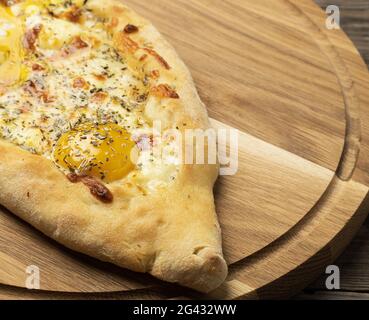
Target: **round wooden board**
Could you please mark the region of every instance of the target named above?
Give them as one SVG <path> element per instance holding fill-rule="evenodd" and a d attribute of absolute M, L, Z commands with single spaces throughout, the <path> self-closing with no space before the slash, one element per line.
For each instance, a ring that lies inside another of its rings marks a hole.
<path fill-rule="evenodd" d="M 232 127 L 240 130 L 239 169 L 237 175 L 220 178 L 216 188 L 216 199 L 219 217 L 223 229 L 224 251 L 230 270 L 228 279 L 218 290 L 206 296 L 158 281 L 149 276 L 133 273 L 70 251 L 50 240 L 5 210 L 0 211 L 0 298 L 147 298 L 173 299 L 178 298 L 284 298 L 292 295 L 305 286 L 339 255 L 355 234 L 367 215 L 369 207 L 369 85 L 368 70 L 353 45 L 341 30 L 328 30 L 325 25 L 325 14 L 310 0 L 175 0 L 124 0 L 127 4 L 152 21 L 176 48 L 191 70 L 202 98 L 206 104 L 215 127 Z M 41 291 L 29 291 L 25 289 L 26 269 L 30 265 L 37 265 L 41 272 Z"/>

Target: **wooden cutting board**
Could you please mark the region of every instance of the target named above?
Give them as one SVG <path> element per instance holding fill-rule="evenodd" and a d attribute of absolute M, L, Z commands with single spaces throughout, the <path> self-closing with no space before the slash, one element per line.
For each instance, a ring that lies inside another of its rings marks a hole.
<path fill-rule="evenodd" d="M 202 98 L 206 104 L 215 127 L 231 127 L 239 129 L 239 170 L 235 176 L 221 177 L 216 187 L 216 201 L 224 239 L 224 251 L 230 270 L 227 282 L 209 296 L 203 296 L 189 290 L 166 284 L 145 275 L 138 274 L 103 263 L 65 249 L 18 219 L 4 209 L 0 211 L 0 298 L 162 298 L 281 298 L 290 296 L 305 286 L 324 270 L 342 251 L 350 241 L 369 212 L 369 72 L 354 46 L 341 30 L 328 30 L 325 25 L 326 15 L 311 0 L 125 0 L 127 4 L 152 21 L 174 46 L 190 68 Z M 30 264 L 40 267 L 41 291 L 29 291 L 25 289 L 26 269 Z"/>

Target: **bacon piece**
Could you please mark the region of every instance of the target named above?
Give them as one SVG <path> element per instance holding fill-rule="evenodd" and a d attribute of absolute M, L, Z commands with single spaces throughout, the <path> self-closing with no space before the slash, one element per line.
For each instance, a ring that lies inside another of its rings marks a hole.
<path fill-rule="evenodd" d="M 105 76 L 101 74 L 95 74 L 94 72 L 93 76 L 99 81 L 105 81 L 107 80 L 106 76 Z"/>
<path fill-rule="evenodd" d="M 124 32 L 128 34 L 130 34 L 138 32 L 139 30 L 137 26 L 131 24 L 127 24 L 124 29 Z"/>
<path fill-rule="evenodd" d="M 76 36 L 73 40 L 71 44 L 71 46 L 75 47 L 76 49 L 80 49 L 87 48 L 88 46 L 88 44 L 82 40 L 80 36 Z"/>
<path fill-rule="evenodd" d="M 43 91 L 41 89 L 37 87 L 36 83 L 31 80 L 30 80 L 26 82 L 24 86 L 24 90 L 31 95 L 34 96 L 40 97 L 40 93 Z"/>
<path fill-rule="evenodd" d="M 160 76 L 160 71 L 158 70 L 153 70 L 152 72 L 151 70 L 150 77 L 153 79 L 158 79 Z"/>
<path fill-rule="evenodd" d="M 24 87 L 25 91 L 29 93 L 34 93 L 36 90 L 36 85 L 32 80 L 28 80 L 30 81 L 27 81 Z"/>
<path fill-rule="evenodd" d="M 70 10 L 64 13 L 59 17 L 62 18 L 63 18 L 72 22 L 76 23 L 80 22 L 82 14 L 82 10 L 76 6 L 73 6 Z"/>
<path fill-rule="evenodd" d="M 71 173 L 67 175 L 68 180 L 73 183 L 75 183 L 79 182 L 81 177 L 74 173 Z"/>
<path fill-rule="evenodd" d="M 99 92 L 95 93 L 92 97 L 92 101 L 98 103 L 100 103 L 104 101 L 108 96 L 109 95 L 105 92 Z"/>
<path fill-rule="evenodd" d="M 47 91 L 43 91 L 40 96 L 41 100 L 45 103 L 51 103 L 56 101 L 55 97 L 50 96 L 48 92 Z"/>
<path fill-rule="evenodd" d="M 113 195 L 109 189 L 101 182 L 92 177 L 85 175 L 80 176 L 74 173 L 70 173 L 72 174 L 67 175 L 68 180 L 73 183 L 76 183 L 81 182 L 89 188 L 91 194 L 97 198 L 99 200 L 104 203 L 112 203 L 114 198 Z"/>
<path fill-rule="evenodd" d="M 102 183 L 91 177 L 87 176 L 83 177 L 81 181 L 90 189 L 91 194 L 95 196 L 96 198 L 105 203 L 112 203 L 113 199 L 113 195 L 109 189 Z"/>
<path fill-rule="evenodd" d="M 81 77 L 77 77 L 79 78 L 75 78 L 73 82 L 73 88 L 88 89 L 89 86 L 88 85 L 87 81 Z"/>
<path fill-rule="evenodd" d="M 40 33 L 42 29 L 42 25 L 39 24 L 34 27 L 33 28 L 26 31 L 23 40 L 23 45 L 25 49 L 30 51 L 33 52 L 36 50 L 35 44 Z"/>
<path fill-rule="evenodd" d="M 39 88 L 36 83 L 31 80 L 27 81 L 24 87 L 24 90 L 33 96 L 35 96 L 37 97 L 45 103 L 50 103 L 55 101 L 55 98 L 50 96 L 47 90 L 42 89 L 44 88 Z"/>
<path fill-rule="evenodd" d="M 142 50 L 144 50 L 156 59 L 162 66 L 168 70 L 172 69 L 171 68 L 170 66 L 164 58 L 158 54 L 155 50 L 149 48 L 145 48 Z"/>
<path fill-rule="evenodd" d="M 152 95 L 157 96 L 155 97 L 166 98 L 178 99 L 180 98 L 176 91 L 166 84 L 160 84 L 160 85 L 152 87 L 150 91 Z"/>
<path fill-rule="evenodd" d="M 79 50 L 84 49 L 89 47 L 89 46 L 86 42 L 82 40 L 80 36 L 76 36 L 69 45 L 62 49 L 62 57 L 67 57 L 73 54 Z"/>
<path fill-rule="evenodd" d="M 32 65 L 32 70 L 35 71 L 44 71 L 45 69 L 42 65 L 35 63 Z"/>

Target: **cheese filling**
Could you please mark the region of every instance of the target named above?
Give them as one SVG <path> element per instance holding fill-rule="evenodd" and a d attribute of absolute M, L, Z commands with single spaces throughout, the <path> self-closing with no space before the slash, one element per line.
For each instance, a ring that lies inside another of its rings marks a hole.
<path fill-rule="evenodd" d="M 137 163 L 132 163 L 130 156 L 132 150 L 137 148 L 133 139 L 136 130 L 150 129 L 150 124 L 144 115 L 144 110 L 149 88 L 147 77 L 131 70 L 120 53 L 114 48 L 111 37 L 100 20 L 88 12 L 83 16 L 83 8 L 79 9 L 83 18 L 79 24 L 64 18 L 71 8 L 83 6 L 83 1 L 64 1 L 54 0 L 48 1 L 26 0 L 7 7 L 0 5 L 0 138 L 11 142 L 30 152 L 46 157 L 54 162 L 63 172 L 92 175 L 108 183 L 124 179 L 136 179 L 148 189 L 153 189 L 166 184 L 174 179 L 178 168 L 177 164 L 168 165 L 152 157 L 142 156 L 143 150 L 138 150 Z M 152 169 L 154 163 L 156 168 Z"/>

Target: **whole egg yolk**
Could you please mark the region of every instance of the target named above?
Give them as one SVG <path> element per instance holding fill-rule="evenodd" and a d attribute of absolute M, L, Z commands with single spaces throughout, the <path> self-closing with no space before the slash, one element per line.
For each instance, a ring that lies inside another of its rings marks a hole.
<path fill-rule="evenodd" d="M 57 165 L 65 169 L 78 174 L 85 174 L 102 179 L 107 182 L 110 182 L 124 178 L 134 167 L 131 157 L 132 150 L 135 148 L 135 144 L 132 140 L 130 134 L 123 128 L 115 124 L 93 125 L 95 124 L 83 124 L 62 135 L 54 148 L 53 157 Z"/>

